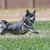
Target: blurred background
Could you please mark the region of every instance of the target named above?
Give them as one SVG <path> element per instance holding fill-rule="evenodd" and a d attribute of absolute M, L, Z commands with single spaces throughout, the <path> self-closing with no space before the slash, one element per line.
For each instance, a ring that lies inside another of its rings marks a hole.
<path fill-rule="evenodd" d="M 0 8 L 6 9 L 7 7 L 7 9 L 14 8 L 35 8 L 33 7 L 39 8 L 46 7 L 50 7 L 50 0 L 0 0 Z"/>
<path fill-rule="evenodd" d="M 34 9 L 36 9 L 36 19 L 37 21 L 41 20 L 39 21 L 43 20 L 41 21 L 46 20 L 50 20 L 50 0 L 0 0 L 0 20 L 5 19 L 3 20 L 12 21 L 17 21 L 22 19 L 22 18 L 25 14 L 26 9 L 29 9 L 31 13 L 32 12 L 33 12 Z"/>

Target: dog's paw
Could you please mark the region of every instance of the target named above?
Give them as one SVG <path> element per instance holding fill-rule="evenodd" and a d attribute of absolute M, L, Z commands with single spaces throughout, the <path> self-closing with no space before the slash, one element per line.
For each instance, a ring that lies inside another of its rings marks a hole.
<path fill-rule="evenodd" d="M 39 32 L 36 32 L 37 35 Z"/>

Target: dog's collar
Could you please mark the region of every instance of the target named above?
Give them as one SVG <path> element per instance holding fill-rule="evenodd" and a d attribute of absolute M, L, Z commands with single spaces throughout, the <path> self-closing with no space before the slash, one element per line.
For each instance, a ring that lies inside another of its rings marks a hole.
<path fill-rule="evenodd" d="M 24 26 L 32 26 L 30 25 L 26 25 L 28 24 L 24 23 Z"/>

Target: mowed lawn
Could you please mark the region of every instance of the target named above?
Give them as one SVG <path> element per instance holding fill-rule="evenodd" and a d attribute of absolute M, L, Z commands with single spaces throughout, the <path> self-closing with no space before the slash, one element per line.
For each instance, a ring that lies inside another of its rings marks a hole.
<path fill-rule="evenodd" d="M 36 21 L 33 25 L 33 26 L 39 33 L 40 34 L 29 33 L 29 32 L 23 35 L 14 35 L 17 37 L 12 37 L 14 36 L 10 37 L 12 36 L 8 37 L 5 37 L 4 35 L 0 37 L 0 50 L 50 50 L 50 21 Z"/>

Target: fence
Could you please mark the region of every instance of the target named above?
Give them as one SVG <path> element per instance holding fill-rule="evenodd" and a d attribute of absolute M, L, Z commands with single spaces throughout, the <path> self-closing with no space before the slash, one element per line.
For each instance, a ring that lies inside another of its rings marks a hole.
<path fill-rule="evenodd" d="M 50 7 L 50 0 L 35 0 L 36 7 L 40 7 L 38 8 L 42 7 L 40 8 L 45 7 Z"/>
<path fill-rule="evenodd" d="M 33 8 L 33 0 L 0 0 L 0 8 L 30 8 L 28 7 Z"/>
<path fill-rule="evenodd" d="M 40 7 L 50 7 L 50 0 L 0 0 L 0 8 L 27 8 Z"/>

